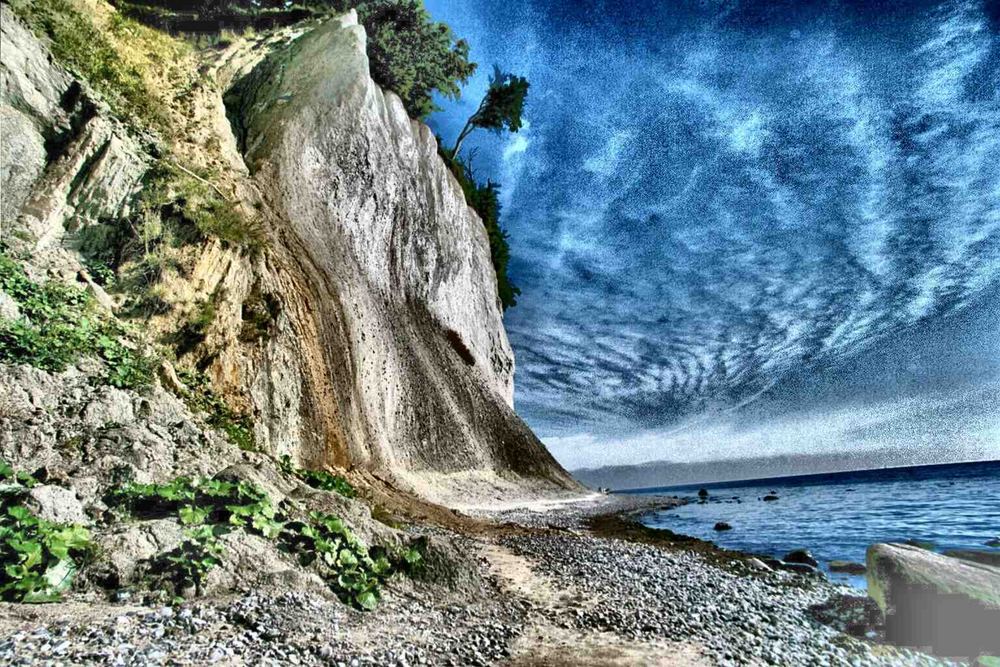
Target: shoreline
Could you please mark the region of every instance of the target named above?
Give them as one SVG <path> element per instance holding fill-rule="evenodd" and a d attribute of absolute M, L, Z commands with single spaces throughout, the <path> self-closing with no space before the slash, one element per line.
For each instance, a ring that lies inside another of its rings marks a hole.
<path fill-rule="evenodd" d="M 601 502 L 563 506 L 542 513 L 523 508 L 483 514 L 463 528 L 431 523 L 410 523 L 407 531 L 450 546 L 451 561 L 431 564 L 425 581 L 392 580 L 381 606 L 371 614 L 356 611 L 310 587 L 260 587 L 217 598 L 195 598 L 176 607 L 148 607 L 83 600 L 44 606 L 0 604 L 0 663 L 19 665 L 67 663 L 175 664 L 458 665 L 684 665 L 743 664 L 918 665 L 943 664 L 928 656 L 854 638 L 818 621 L 816 609 L 833 597 L 857 598 L 846 587 L 785 572 L 761 572 L 747 564 L 753 556 L 729 551 L 708 542 L 641 526 L 635 514 L 684 502 L 673 498 L 611 498 Z"/>

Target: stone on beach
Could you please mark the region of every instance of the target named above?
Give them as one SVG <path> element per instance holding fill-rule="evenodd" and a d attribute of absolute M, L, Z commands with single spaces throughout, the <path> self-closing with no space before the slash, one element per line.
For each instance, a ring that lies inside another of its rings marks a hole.
<path fill-rule="evenodd" d="M 784 556 L 782 560 L 787 563 L 792 563 L 805 564 L 815 568 L 818 567 L 818 562 L 808 550 L 804 549 L 797 549 L 789 552 Z"/>
<path fill-rule="evenodd" d="M 849 561 L 839 560 L 834 560 L 829 563 L 830 572 L 834 572 L 858 575 L 865 574 L 867 570 L 866 566 L 863 564 Z"/>
<path fill-rule="evenodd" d="M 913 546 L 901 544 L 876 544 L 869 547 L 867 557 L 869 594 L 886 615 L 885 631 L 887 640 L 903 645 L 932 648 L 941 655 L 972 656 L 1000 651 L 1000 574 L 1000 568 L 941 555 Z"/>

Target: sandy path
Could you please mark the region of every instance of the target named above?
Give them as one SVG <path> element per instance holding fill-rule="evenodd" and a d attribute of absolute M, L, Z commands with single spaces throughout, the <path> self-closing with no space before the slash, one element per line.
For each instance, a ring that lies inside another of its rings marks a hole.
<path fill-rule="evenodd" d="M 557 620 L 561 616 L 574 614 L 578 610 L 595 606 L 600 601 L 591 594 L 572 587 L 558 586 L 547 576 L 534 569 L 529 559 L 519 556 L 499 545 L 489 544 L 483 546 L 481 554 L 506 591 L 530 601 L 536 609 L 528 618 L 529 624 L 511 646 L 511 667 L 589 667 L 647 665 L 662 667 L 681 667 L 711 665 L 695 644 L 660 640 L 636 640 L 607 632 L 589 631 L 561 627 Z"/>

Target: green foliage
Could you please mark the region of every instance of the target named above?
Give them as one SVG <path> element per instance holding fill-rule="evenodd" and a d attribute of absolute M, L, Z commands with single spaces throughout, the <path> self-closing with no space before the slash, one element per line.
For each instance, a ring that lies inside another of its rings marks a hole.
<path fill-rule="evenodd" d="M 376 0 L 357 4 L 359 18 L 368 35 L 367 48 L 372 78 L 381 86 L 399 94 L 410 116 L 421 119 L 437 109 L 431 97 L 435 91 L 448 98 L 459 99 L 461 87 L 475 71 L 476 65 L 468 60 L 469 46 L 463 39 L 456 40 L 447 24 L 432 21 L 421 0 Z M 340 9 L 347 9 L 351 3 L 339 2 Z"/>
<path fill-rule="evenodd" d="M 304 520 L 293 520 L 275 506 L 264 491 L 250 483 L 204 479 L 196 481 L 179 477 L 168 484 L 126 484 L 107 495 L 109 505 L 145 518 L 161 518 L 175 514 L 182 524 L 188 526 L 182 546 L 158 558 L 156 570 L 179 590 L 192 585 L 199 591 L 206 574 L 222 561 L 223 547 L 218 538 L 231 530 L 247 530 L 265 538 L 278 541 L 282 549 L 296 555 L 303 565 L 314 567 L 344 602 L 370 611 L 379 602 L 381 584 L 395 573 L 412 573 L 422 567 L 426 542 L 418 540 L 404 549 L 368 548 L 339 517 L 314 511 Z"/>
<path fill-rule="evenodd" d="M 5 459 L 0 459 L 0 482 L 7 485 L 14 485 L 29 489 L 39 484 L 32 475 L 21 471 L 16 471 Z"/>
<path fill-rule="evenodd" d="M 94 356 L 102 359 L 106 366 L 105 382 L 119 388 L 144 387 L 151 382 L 155 362 L 153 358 L 137 350 L 129 340 L 130 332 L 117 320 L 96 308 L 89 294 L 82 289 L 53 281 L 40 284 L 29 279 L 20 264 L 5 253 L 0 252 L 0 287 L 17 302 L 22 316 L 16 320 L 0 319 L 0 363 L 24 363 L 53 372 L 60 372 L 81 356 Z"/>
<path fill-rule="evenodd" d="M 510 255 L 508 235 L 500 223 L 501 206 L 499 200 L 500 185 L 488 179 L 485 184 L 478 183 L 470 166 L 457 157 L 452 157 L 450 153 L 442 151 L 441 155 L 461 185 L 468 205 L 476 211 L 486 228 L 491 252 L 491 260 L 496 273 L 498 292 L 503 311 L 516 305 L 520 289 L 513 283 L 508 274 Z"/>
<path fill-rule="evenodd" d="M 260 451 L 256 441 L 250 416 L 236 412 L 220 397 L 212 390 L 209 380 L 204 374 L 186 369 L 178 369 L 178 375 L 188 390 L 182 398 L 193 411 L 206 413 L 209 425 L 222 430 L 231 442 L 244 451 Z"/>
<path fill-rule="evenodd" d="M 468 120 L 460 133 L 450 155 L 458 156 L 462 143 L 475 128 L 482 128 L 499 134 L 505 130 L 515 133 L 521 128 L 523 108 L 529 87 L 528 79 L 501 71 L 498 66 L 494 66 L 494 73 L 491 77 L 489 87 L 478 108 Z"/>
<path fill-rule="evenodd" d="M 182 356 L 189 353 L 205 340 L 209 328 L 214 321 L 216 313 L 214 302 L 210 299 L 197 304 L 190 317 L 174 332 L 163 337 L 162 342 L 173 346 L 178 356 Z"/>
<path fill-rule="evenodd" d="M 435 92 L 452 99 L 459 98 L 461 87 L 475 71 L 476 64 L 469 62 L 469 45 L 464 40 L 456 39 L 447 25 L 433 20 L 420 0 L 308 0 L 287 4 L 282 0 L 219 0 L 208 3 L 180 0 L 169 2 L 128 2 L 122 0 L 115 3 L 131 16 L 155 26 L 182 31 L 191 31 L 195 25 L 200 33 L 218 28 L 216 46 L 222 47 L 232 42 L 233 34 L 228 28 L 236 27 L 265 29 L 276 25 L 334 12 L 341 13 L 355 8 L 367 34 L 367 50 L 372 78 L 381 86 L 398 94 L 412 118 L 423 118 L 436 109 L 433 98 Z"/>
<path fill-rule="evenodd" d="M 49 602 L 59 600 L 71 585 L 82 564 L 92 554 L 93 548 L 88 529 L 74 524 L 58 524 L 35 517 L 21 502 L 28 486 L 34 485 L 35 481 L 30 475 L 15 472 L 7 462 L 0 459 L 0 478 L 4 483 L 0 488 L 0 562 L 4 575 L 0 583 L 0 599 L 9 602 Z"/>
<path fill-rule="evenodd" d="M 280 303 L 276 297 L 270 294 L 262 293 L 259 284 L 256 284 L 241 306 L 241 314 L 242 324 L 239 336 L 240 341 L 248 343 L 267 338 L 272 330 L 280 312 Z"/>
<path fill-rule="evenodd" d="M 226 199 L 205 181 L 197 179 L 179 170 L 175 170 L 176 175 L 173 184 L 177 192 L 175 200 L 183 220 L 191 222 L 202 237 L 217 238 L 225 243 L 241 247 L 258 248 L 262 241 L 260 230 L 240 213 L 235 204 Z"/>
<path fill-rule="evenodd" d="M 105 97 L 114 109 L 126 117 L 134 117 L 152 126 L 165 126 L 167 113 L 155 101 L 138 69 L 124 61 L 118 51 L 88 17 L 67 0 L 11 0 L 10 7 L 36 34 L 49 40 L 50 49 L 57 60 L 84 78 Z M 113 23 L 113 29 L 127 33 L 129 29 L 129 22 L 123 18 Z"/>
<path fill-rule="evenodd" d="M 219 542 L 217 532 L 208 526 L 199 526 L 184 531 L 185 539 L 179 547 L 158 557 L 154 564 L 154 569 L 162 580 L 170 580 L 178 591 L 193 585 L 200 594 L 203 581 L 210 570 L 221 563 L 221 557 L 224 551 L 223 545 Z"/>
<path fill-rule="evenodd" d="M 343 477 L 339 475 L 333 475 L 325 471 L 309 470 L 298 468 L 293 464 L 290 457 L 286 454 L 281 457 L 279 465 L 284 472 L 294 475 L 310 486 L 321 490 L 332 491 L 349 498 L 354 498 L 357 494 L 356 489 Z"/>

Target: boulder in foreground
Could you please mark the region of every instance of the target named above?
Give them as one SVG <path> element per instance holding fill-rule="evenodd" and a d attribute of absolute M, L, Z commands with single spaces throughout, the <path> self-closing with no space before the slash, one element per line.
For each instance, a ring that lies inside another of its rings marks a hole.
<path fill-rule="evenodd" d="M 1000 648 L 1000 568 L 948 557 L 912 546 L 900 544 L 876 544 L 869 547 L 867 554 L 867 577 L 869 594 L 884 612 L 886 639 L 897 644 L 931 649 L 938 654 L 953 656 L 972 656 L 996 653 Z"/>

